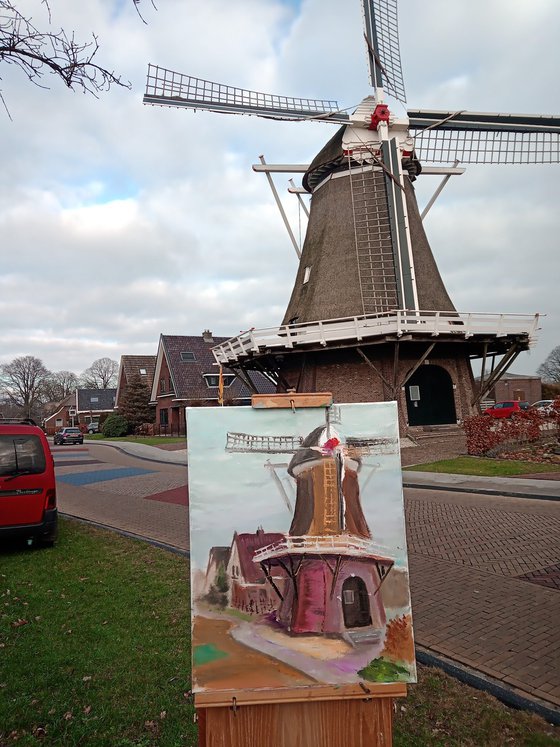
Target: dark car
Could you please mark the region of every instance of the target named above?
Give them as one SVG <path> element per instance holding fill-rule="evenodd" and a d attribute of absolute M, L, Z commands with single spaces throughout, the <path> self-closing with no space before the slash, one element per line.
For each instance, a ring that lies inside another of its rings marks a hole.
<path fill-rule="evenodd" d="M 509 418 L 516 414 L 526 410 L 529 408 L 529 403 L 524 401 L 508 401 L 496 402 L 495 405 L 485 410 L 483 414 L 496 418 Z"/>
<path fill-rule="evenodd" d="M 53 458 L 46 437 L 42 430 L 31 422 L 0 420 L 0 541 L 11 539 L 26 539 L 30 542 L 37 541 L 44 545 L 52 546 L 57 536 L 57 521 L 56 490 Z"/>
<path fill-rule="evenodd" d="M 65 427 L 58 431 L 54 436 L 54 445 L 62 445 L 71 443 L 74 444 L 83 444 L 84 438 L 81 430 L 77 427 Z"/>

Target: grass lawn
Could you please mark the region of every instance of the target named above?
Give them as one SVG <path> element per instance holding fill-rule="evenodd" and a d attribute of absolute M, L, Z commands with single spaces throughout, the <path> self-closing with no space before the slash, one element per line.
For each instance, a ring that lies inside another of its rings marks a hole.
<path fill-rule="evenodd" d="M 194 709 L 186 694 L 190 689 L 190 629 L 186 559 L 143 543 L 90 528 L 75 522 L 61 521 L 60 539 L 54 549 L 0 551 L 0 745 L 54 745 L 91 745 L 107 747 L 196 745 Z"/>
<path fill-rule="evenodd" d="M 197 740 L 190 697 L 190 645 L 186 559 L 143 543 L 69 521 L 61 521 L 60 540 L 55 548 L 43 550 L 14 549 L 0 551 L 0 743 L 2 747 L 42 745 L 50 747 L 194 747 Z M 436 669 L 419 667 L 420 684 L 409 687 L 409 698 L 396 701 L 395 747 L 477 747 L 503 745 L 534 747 L 560 745 L 556 730 L 535 716 L 506 708 L 492 697 L 463 685 Z"/>
<path fill-rule="evenodd" d="M 465 456 L 461 456 L 456 458 L 405 467 L 404 471 L 421 471 L 469 475 L 503 477 L 514 475 L 539 473 L 554 472 L 560 472 L 560 465 L 539 463 L 511 460 L 503 460 L 487 458 Z"/>
<path fill-rule="evenodd" d="M 100 434 L 85 435 L 86 440 L 103 440 L 119 442 L 120 441 L 125 441 L 143 444 L 156 446 L 164 444 L 179 443 L 184 443 L 186 449 L 186 437 L 147 436 L 128 436 L 108 438 Z"/>

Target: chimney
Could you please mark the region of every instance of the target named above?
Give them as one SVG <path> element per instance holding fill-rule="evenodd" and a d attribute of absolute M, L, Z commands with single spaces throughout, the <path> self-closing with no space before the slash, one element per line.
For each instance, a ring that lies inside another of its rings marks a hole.
<path fill-rule="evenodd" d="M 207 343 L 212 343 L 213 341 L 213 336 L 211 331 L 207 329 L 203 331 L 202 336 L 204 342 Z"/>

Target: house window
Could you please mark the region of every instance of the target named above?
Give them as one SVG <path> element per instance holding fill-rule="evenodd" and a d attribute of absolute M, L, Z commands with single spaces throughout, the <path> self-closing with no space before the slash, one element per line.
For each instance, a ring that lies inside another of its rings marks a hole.
<path fill-rule="evenodd" d="M 160 410 L 160 425 L 168 425 L 169 419 L 168 410 L 169 409 L 165 408 Z"/>
<path fill-rule="evenodd" d="M 62 427 L 63 425 L 63 419 L 59 418 L 58 417 L 55 421 L 55 426 L 58 427 Z"/>
<path fill-rule="evenodd" d="M 166 392 L 166 380 L 162 378 L 160 381 L 160 393 L 163 394 Z"/>
<path fill-rule="evenodd" d="M 214 388 L 219 386 L 219 374 L 203 374 L 206 383 L 209 388 Z M 235 375 L 231 374 L 223 374 L 223 380 L 224 388 L 231 386 L 235 379 Z"/>
<path fill-rule="evenodd" d="M 191 352 L 181 352 L 180 355 L 180 360 L 183 362 L 192 362 L 196 361 L 195 353 Z"/>
<path fill-rule="evenodd" d="M 147 375 L 147 370 L 144 368 L 140 368 L 139 371 L 140 375 Z"/>
<path fill-rule="evenodd" d="M 99 398 L 97 396 L 95 396 L 90 397 L 90 402 L 93 403 L 97 403 L 99 402 Z"/>
<path fill-rule="evenodd" d="M 311 270 L 311 266 L 306 266 L 304 272 L 303 284 L 305 284 L 309 281 Z"/>

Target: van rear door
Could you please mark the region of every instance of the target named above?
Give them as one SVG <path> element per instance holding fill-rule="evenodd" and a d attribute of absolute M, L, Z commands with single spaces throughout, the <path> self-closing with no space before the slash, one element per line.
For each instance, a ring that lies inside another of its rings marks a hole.
<path fill-rule="evenodd" d="M 38 524 L 43 520 L 43 513 L 47 497 L 47 489 L 53 487 L 51 452 L 38 434 L 20 433 L 0 433 L 0 526 L 12 526 Z"/>

